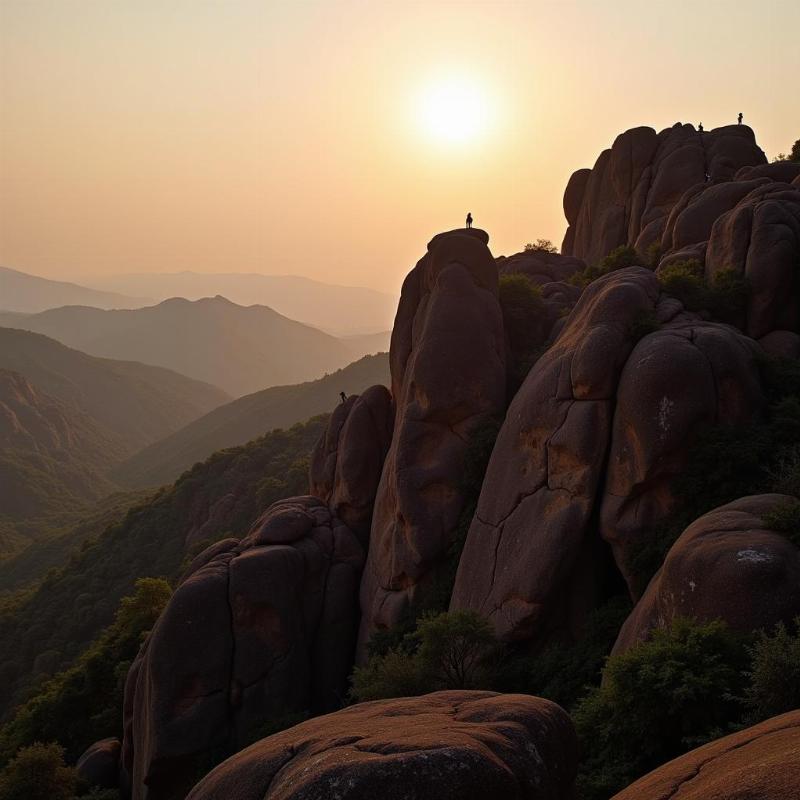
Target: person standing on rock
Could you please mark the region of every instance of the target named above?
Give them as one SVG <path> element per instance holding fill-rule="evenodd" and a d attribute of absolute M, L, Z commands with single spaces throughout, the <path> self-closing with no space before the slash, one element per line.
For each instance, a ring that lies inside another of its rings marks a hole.
<path fill-rule="evenodd" d="M 738 117 L 738 124 L 741 125 L 743 120 L 743 116 L 742 112 L 739 112 Z"/>
<path fill-rule="evenodd" d="M 346 402 L 347 398 L 346 393 L 343 391 L 341 391 L 340 394 L 341 402 L 344 404 Z"/>
<path fill-rule="evenodd" d="M 466 228 L 469 229 L 472 227 L 473 218 L 472 217 L 471 212 L 468 212 L 466 219 Z"/>
<path fill-rule="evenodd" d="M 699 123 L 698 130 L 699 132 L 703 132 L 704 130 L 704 128 L 702 123 L 703 122 Z"/>

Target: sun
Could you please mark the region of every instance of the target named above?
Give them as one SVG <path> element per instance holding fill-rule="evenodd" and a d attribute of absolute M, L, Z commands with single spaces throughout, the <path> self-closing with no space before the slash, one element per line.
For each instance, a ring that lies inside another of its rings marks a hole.
<path fill-rule="evenodd" d="M 491 111 L 488 93 L 479 82 L 460 76 L 448 76 L 436 79 L 425 85 L 418 95 L 415 113 L 417 123 L 423 136 L 438 144 L 449 146 L 462 146 L 475 143 L 485 136 L 489 128 L 491 120 Z"/>

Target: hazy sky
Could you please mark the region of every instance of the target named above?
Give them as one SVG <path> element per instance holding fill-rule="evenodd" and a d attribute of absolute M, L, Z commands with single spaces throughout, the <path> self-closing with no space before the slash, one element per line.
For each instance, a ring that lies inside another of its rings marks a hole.
<path fill-rule="evenodd" d="M 583 2 L 303 2 L 297 0 L 0 0 L 0 265 L 69 280 L 94 273 L 183 270 L 289 273 L 395 291 L 433 233 L 461 225 L 467 210 L 490 233 L 495 254 L 516 252 L 530 239 L 563 237 L 562 192 L 571 171 L 592 163 L 620 131 L 643 123 L 660 129 L 678 121 L 703 122 L 706 129 L 733 122 L 741 110 L 770 158 L 799 139 L 800 4 L 799 0 L 720 1 L 638 0 Z M 454 103 L 452 115 L 436 113 L 438 100 Z"/>

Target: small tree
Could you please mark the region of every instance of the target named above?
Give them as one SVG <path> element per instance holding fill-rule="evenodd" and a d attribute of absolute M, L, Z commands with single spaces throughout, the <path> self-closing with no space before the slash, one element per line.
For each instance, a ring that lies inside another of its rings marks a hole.
<path fill-rule="evenodd" d="M 73 800 L 78 782 L 76 771 L 64 764 L 64 749 L 54 743 L 47 744 L 35 743 L 28 747 L 21 749 L 0 774 L 0 797 L 4 800 Z"/>
<path fill-rule="evenodd" d="M 527 243 L 524 247 L 524 252 L 541 252 L 553 254 L 558 253 L 558 249 L 550 239 L 539 238 L 533 243 Z"/>
<path fill-rule="evenodd" d="M 746 704 L 748 708 L 747 723 L 752 724 L 800 707 L 800 633 L 791 634 L 783 623 L 779 623 L 773 633 L 760 632 L 758 639 L 750 651 L 752 662 L 749 673 L 750 683 L 746 692 Z M 794 628 L 800 631 L 800 618 L 796 618 Z"/>
<path fill-rule="evenodd" d="M 401 645 L 382 655 L 373 656 L 365 666 L 354 669 L 351 696 L 358 701 L 417 695 L 445 689 L 489 688 L 492 678 L 490 666 L 498 647 L 489 622 L 474 611 L 456 611 L 426 616 L 418 621 L 417 630 L 406 635 Z"/>
<path fill-rule="evenodd" d="M 747 650 L 722 622 L 699 623 L 685 619 L 675 619 L 668 628 L 654 630 L 650 640 L 607 660 L 602 687 L 593 689 L 578 705 L 573 715 L 586 755 L 579 783 L 585 800 L 604 800 L 646 772 L 684 752 L 737 719 L 741 708 L 739 700 L 744 690 L 744 669 L 747 663 Z"/>
<path fill-rule="evenodd" d="M 794 144 L 792 148 L 791 152 L 788 157 L 788 160 L 794 162 L 800 162 L 800 138 Z"/>
<path fill-rule="evenodd" d="M 495 651 L 497 644 L 491 626 L 485 618 L 473 611 L 455 611 L 422 618 L 419 624 L 417 634 L 421 643 L 418 654 L 422 674 L 428 677 L 432 686 L 443 689 L 464 689 L 487 688 L 490 677 L 487 670 L 488 657 Z"/>

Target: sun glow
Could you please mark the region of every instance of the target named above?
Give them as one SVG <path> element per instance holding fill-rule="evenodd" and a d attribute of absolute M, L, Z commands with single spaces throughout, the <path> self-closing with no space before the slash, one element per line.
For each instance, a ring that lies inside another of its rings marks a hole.
<path fill-rule="evenodd" d="M 484 138 L 489 129 L 492 117 L 492 111 L 488 93 L 480 83 L 463 76 L 451 76 L 437 79 L 425 86 L 418 96 L 415 114 L 418 126 L 425 137 L 440 145 L 451 146 L 463 146 L 472 144 Z"/>

